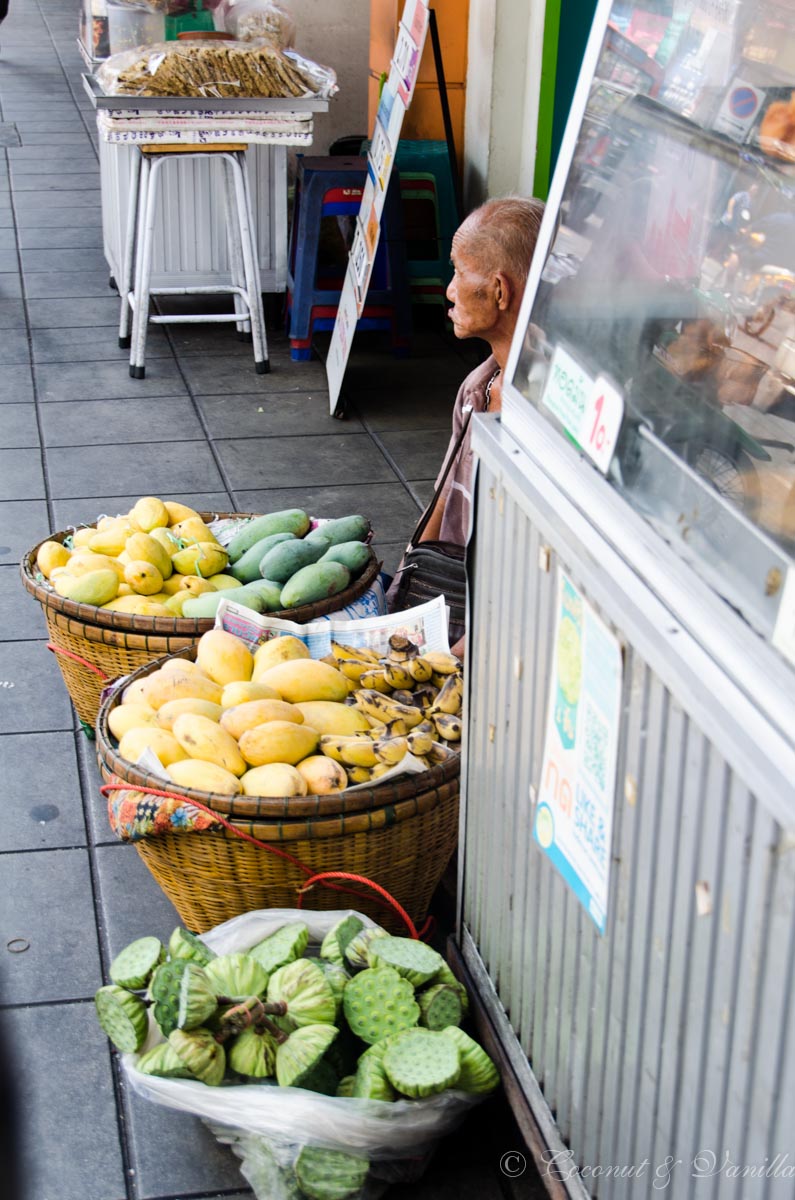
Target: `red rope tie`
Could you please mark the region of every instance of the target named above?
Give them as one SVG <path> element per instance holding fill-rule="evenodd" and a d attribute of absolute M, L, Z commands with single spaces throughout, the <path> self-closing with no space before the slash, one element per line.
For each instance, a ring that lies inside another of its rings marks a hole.
<path fill-rule="evenodd" d="M 428 916 L 419 934 L 407 913 L 395 898 L 383 887 L 366 877 L 344 872 L 324 872 L 319 874 L 296 857 L 256 838 L 239 829 L 228 820 L 201 802 L 167 791 L 121 782 L 117 784 L 105 784 L 100 787 L 101 795 L 108 797 L 112 792 L 128 790 L 175 800 L 182 804 L 191 806 L 206 813 L 236 836 L 289 862 L 309 877 L 304 887 L 297 889 L 298 895 L 297 908 L 302 908 L 302 895 L 318 881 L 330 890 L 353 895 L 361 899 L 361 893 L 352 888 L 339 887 L 327 881 L 333 877 L 361 883 L 372 888 L 383 896 L 383 900 L 373 897 L 373 902 L 387 910 L 392 909 L 397 913 L 406 925 L 412 938 L 416 940 L 434 928 L 433 918 Z"/>
<path fill-rule="evenodd" d="M 46 648 L 57 655 L 59 654 L 69 658 L 78 663 L 99 676 L 104 680 L 108 680 L 110 677 L 98 667 L 76 654 L 52 643 L 48 641 Z"/>

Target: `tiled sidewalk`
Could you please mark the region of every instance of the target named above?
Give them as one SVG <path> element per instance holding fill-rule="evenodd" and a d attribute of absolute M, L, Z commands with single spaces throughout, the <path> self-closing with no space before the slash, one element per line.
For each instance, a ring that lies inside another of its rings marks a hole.
<path fill-rule="evenodd" d="M 248 1196 L 234 1158 L 193 1118 L 151 1106 L 128 1093 L 95 1018 L 91 999 L 112 956 L 132 938 L 151 932 L 166 937 L 179 920 L 132 848 L 115 842 L 108 828 L 91 744 L 78 729 L 55 661 L 45 649 L 45 626 L 37 603 L 23 591 L 16 566 L 23 553 L 51 530 L 126 508 L 141 494 L 162 494 L 204 509 L 261 511 L 300 504 L 319 516 L 361 511 L 370 515 L 386 566 L 393 567 L 431 487 L 448 437 L 452 399 L 473 357 L 439 334 L 418 336 L 412 359 L 398 363 L 378 347 L 356 346 L 346 387 L 352 401 L 346 421 L 331 420 L 321 363 L 291 363 L 285 338 L 270 331 L 271 375 L 256 376 L 250 352 L 227 327 L 152 329 L 146 381 L 131 381 L 116 336 L 118 308 L 101 247 L 99 178 L 92 111 L 80 85 L 76 0 L 15 0 L 0 34 L 0 242 L 0 641 L 0 738 L 5 785 L 0 814 L 1 907 L 0 1000 L 4 1044 L 14 1052 L 16 1100 L 21 1122 L 22 1200 L 140 1200 Z M 421 1187 L 393 1189 L 394 1200 L 495 1199 L 502 1195 L 496 1163 L 518 1140 L 504 1105 L 495 1100 L 449 1142 Z M 7 945 L 16 938 L 29 948 L 13 955 Z"/>

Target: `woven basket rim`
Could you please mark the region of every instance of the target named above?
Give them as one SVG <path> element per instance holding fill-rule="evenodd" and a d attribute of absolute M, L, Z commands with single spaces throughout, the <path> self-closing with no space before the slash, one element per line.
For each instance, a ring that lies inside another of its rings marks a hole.
<path fill-rule="evenodd" d="M 197 637 L 213 627 L 215 618 L 156 617 L 125 613 L 73 601 L 59 595 L 36 578 L 35 563 L 40 546 L 47 541 L 64 541 L 71 529 L 49 534 L 24 555 L 20 564 L 20 572 L 24 588 L 45 607 L 75 618 L 86 624 L 139 634 Z M 358 599 L 371 585 L 382 567 L 371 547 L 367 547 L 370 552 L 369 564 L 357 579 L 345 589 L 331 597 L 305 605 L 267 613 L 269 617 L 288 620 L 301 624 L 336 611 Z M 198 515 L 207 523 L 219 519 L 251 519 L 261 514 L 200 511 Z M 93 528 L 95 522 L 80 527 Z"/>
<path fill-rule="evenodd" d="M 451 750 L 445 761 L 422 772 L 404 775 L 370 787 L 309 797 L 274 797 L 230 796 L 189 789 L 143 771 L 119 756 L 114 747 L 108 725 L 109 714 L 120 702 L 122 689 L 114 688 L 101 703 L 95 726 L 97 760 L 103 774 L 114 775 L 132 787 L 152 787 L 184 796 L 187 803 L 194 799 L 227 818 L 235 817 L 248 821 L 264 818 L 286 821 L 312 818 L 326 820 L 330 817 L 392 806 L 449 783 L 460 775 L 460 755 Z M 195 659 L 196 645 L 156 659 L 126 677 L 126 686 L 160 668 L 167 660 L 175 658 Z"/>

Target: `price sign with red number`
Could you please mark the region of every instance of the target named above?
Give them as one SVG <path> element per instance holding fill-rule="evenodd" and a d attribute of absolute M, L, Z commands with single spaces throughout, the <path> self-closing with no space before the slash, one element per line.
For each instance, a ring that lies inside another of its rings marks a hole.
<path fill-rule="evenodd" d="M 578 441 L 584 452 L 588 455 L 603 474 L 607 474 L 613 455 L 623 419 L 624 402 L 622 393 L 601 374 L 595 381 L 587 398 L 581 428 L 581 437 Z"/>
<path fill-rule="evenodd" d="M 608 472 L 623 420 L 624 402 L 622 393 L 605 376 L 600 375 L 594 380 L 568 351 L 559 345 L 555 348 L 550 364 L 541 404 L 555 416 L 567 434 L 604 474 Z"/>

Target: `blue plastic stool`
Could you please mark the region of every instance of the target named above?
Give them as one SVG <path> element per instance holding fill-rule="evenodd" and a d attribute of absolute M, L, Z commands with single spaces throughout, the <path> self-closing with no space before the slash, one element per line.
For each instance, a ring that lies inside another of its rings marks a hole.
<path fill-rule="evenodd" d="M 366 159 L 359 157 L 299 157 L 287 274 L 287 309 L 291 357 L 295 362 L 311 357 L 312 331 L 332 327 L 341 292 L 342 280 L 318 279 L 321 218 L 332 215 L 355 217 L 358 212 L 366 178 Z M 357 325 L 358 329 L 385 328 L 391 331 L 394 352 L 400 356 L 408 354 L 411 331 L 411 306 L 408 275 L 405 259 L 403 221 L 397 181 L 388 188 L 381 220 L 381 235 L 364 309 Z"/>

